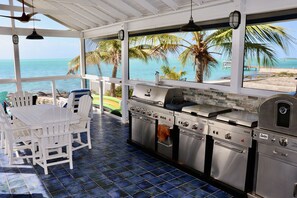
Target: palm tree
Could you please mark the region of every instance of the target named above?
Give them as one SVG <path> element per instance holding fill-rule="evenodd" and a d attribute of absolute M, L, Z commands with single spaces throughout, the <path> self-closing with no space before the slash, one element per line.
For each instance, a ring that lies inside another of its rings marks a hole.
<path fill-rule="evenodd" d="M 158 35 L 139 37 L 134 37 L 128 41 L 130 46 L 128 54 L 129 54 L 129 58 L 134 58 L 139 59 L 145 62 L 152 59 L 161 60 L 167 63 L 167 52 L 176 52 L 180 39 L 174 35 L 162 34 L 163 35 Z M 97 64 L 99 70 L 100 72 L 100 63 L 103 62 L 113 65 L 112 74 L 112 78 L 116 78 L 118 68 L 121 64 L 121 40 L 103 40 L 98 42 L 97 48 L 93 51 L 86 53 L 86 65 L 92 65 Z M 68 73 L 72 73 L 78 70 L 79 66 L 79 62 L 80 58 L 78 56 L 72 59 L 69 64 L 73 66 L 69 69 Z M 115 84 L 111 82 L 110 93 L 111 91 L 111 96 L 115 96 Z"/>
<path fill-rule="evenodd" d="M 186 72 L 185 71 L 181 71 L 177 72 L 175 71 L 176 67 L 172 67 L 172 69 L 170 66 L 166 65 L 162 65 L 161 68 L 161 70 L 163 73 L 165 75 L 160 77 L 173 80 L 180 80 L 185 74 L 186 76 Z"/>
<path fill-rule="evenodd" d="M 192 32 L 192 40 L 195 42 L 191 42 L 184 39 L 184 44 L 180 46 L 186 49 L 180 54 L 179 59 L 184 66 L 190 58 L 193 60 L 196 72 L 196 82 L 203 82 L 203 75 L 209 76 L 212 68 L 216 66 L 217 62 L 213 55 L 216 54 L 224 54 L 231 57 L 232 35 L 232 29 L 228 28 L 225 28 L 214 31 L 208 35 L 205 31 L 197 32 Z M 278 46 L 286 52 L 288 46 L 294 41 L 292 37 L 286 33 L 283 27 L 268 24 L 262 25 L 252 25 L 246 27 L 245 41 L 244 52 L 246 57 L 252 58 L 256 58 L 258 63 L 267 66 L 272 66 L 276 64 L 276 55 L 273 49 L 272 45 Z"/>

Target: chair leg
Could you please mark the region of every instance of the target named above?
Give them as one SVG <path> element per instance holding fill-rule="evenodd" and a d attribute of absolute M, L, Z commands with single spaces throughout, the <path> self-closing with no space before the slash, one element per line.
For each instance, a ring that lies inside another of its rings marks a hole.
<path fill-rule="evenodd" d="M 92 148 L 91 144 L 91 140 L 90 129 L 90 120 L 87 124 L 87 134 L 88 148 L 91 149 Z"/>
<path fill-rule="evenodd" d="M 32 161 L 33 165 L 36 165 L 36 155 L 37 147 L 34 140 L 33 142 L 32 140 Z"/>
<path fill-rule="evenodd" d="M 73 169 L 73 164 L 72 149 L 72 145 L 71 144 L 67 147 L 69 148 L 66 148 L 68 153 L 69 159 L 69 163 L 70 169 Z"/>
<path fill-rule="evenodd" d="M 8 144 L 9 149 L 8 147 L 9 164 L 12 165 L 13 163 L 13 145 L 12 144 Z"/>
<path fill-rule="evenodd" d="M 45 175 L 48 175 L 48 173 L 47 161 L 46 156 L 46 150 L 44 149 L 42 149 L 42 153 L 43 157 L 42 155 L 43 159 L 43 166 Z"/>
<path fill-rule="evenodd" d="M 4 133 L 1 131 L 0 130 L 1 136 L 1 148 L 4 148 Z"/>

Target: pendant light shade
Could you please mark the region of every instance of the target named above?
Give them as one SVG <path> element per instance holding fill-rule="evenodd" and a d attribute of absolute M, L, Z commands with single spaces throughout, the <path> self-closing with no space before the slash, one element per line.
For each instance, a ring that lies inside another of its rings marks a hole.
<path fill-rule="evenodd" d="M 32 34 L 29 35 L 25 38 L 28 39 L 34 39 L 32 40 L 36 39 L 34 40 L 39 39 L 45 39 L 43 37 L 36 32 L 35 28 L 33 28 L 33 30 Z"/>
<path fill-rule="evenodd" d="M 191 14 L 190 19 L 188 23 L 189 24 L 183 25 L 180 29 L 180 31 L 190 32 L 195 31 L 201 31 L 202 29 L 201 27 L 196 25 L 193 20 L 192 13 L 192 0 L 191 1 Z"/>
<path fill-rule="evenodd" d="M 37 33 L 35 28 L 34 15 L 33 17 L 33 32 L 25 38 L 28 39 L 35 40 L 39 40 L 44 39 L 42 36 Z M 34 14 L 34 9 L 33 0 L 32 1 L 32 10 Z"/>

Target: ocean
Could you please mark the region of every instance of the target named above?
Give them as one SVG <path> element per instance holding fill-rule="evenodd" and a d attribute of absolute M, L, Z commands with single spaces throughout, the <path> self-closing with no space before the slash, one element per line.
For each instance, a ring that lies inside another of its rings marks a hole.
<path fill-rule="evenodd" d="M 68 63 L 72 58 L 66 59 L 47 59 L 21 60 L 21 76 L 24 78 L 34 77 L 66 75 L 68 70 Z M 160 61 L 151 60 L 146 63 L 135 59 L 129 61 L 130 69 L 130 79 L 137 80 L 153 81 L 156 70 L 159 71 L 161 76 L 163 76 L 159 66 L 166 65 L 164 62 Z M 218 60 L 217 66 L 211 70 L 211 74 L 209 77 L 205 76 L 204 81 L 213 80 L 218 80 L 230 77 L 231 73 L 230 69 L 223 68 L 223 60 Z M 188 81 L 195 81 L 195 72 L 193 66 L 189 62 L 185 67 L 181 67 L 179 62 L 177 59 L 171 58 L 168 64 L 171 67 L 176 67 L 175 71 L 186 71 L 186 75 L 183 77 Z M 51 82 L 48 81 L 41 82 L 23 83 L 23 90 L 31 92 L 36 92 L 40 91 L 47 92 L 51 92 Z M 0 60 L 0 79 L 14 78 L 14 69 L 12 60 Z M 72 90 L 80 88 L 80 79 L 72 79 L 70 80 L 62 80 L 56 81 L 56 88 L 60 91 L 64 91 L 68 92 Z M 276 68 L 297 68 L 297 59 L 291 58 L 293 59 L 279 59 L 278 63 Z M 111 77 L 112 65 L 106 64 L 101 64 L 101 68 L 103 76 Z M 1 84 L 0 91 L 15 92 L 16 88 L 14 83 L 9 84 Z M 96 65 L 87 67 L 87 73 L 98 75 L 98 69 Z M 245 71 L 243 75 L 248 75 L 252 76 L 257 75 L 258 71 L 252 70 L 250 71 Z M 253 61 L 247 61 L 247 65 L 258 65 Z M 118 69 L 117 77 L 121 78 L 121 68 Z"/>

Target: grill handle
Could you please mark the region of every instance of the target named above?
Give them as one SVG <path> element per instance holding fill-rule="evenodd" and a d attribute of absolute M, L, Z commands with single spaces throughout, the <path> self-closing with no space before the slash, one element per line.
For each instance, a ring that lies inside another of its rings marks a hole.
<path fill-rule="evenodd" d="M 296 197 L 297 193 L 297 182 L 296 184 L 295 182 L 294 187 L 293 197 Z"/>
<path fill-rule="evenodd" d="M 232 147 L 230 147 L 226 145 L 216 141 L 215 144 L 216 145 L 223 147 L 238 153 L 244 153 L 244 150 L 242 150 Z"/>

